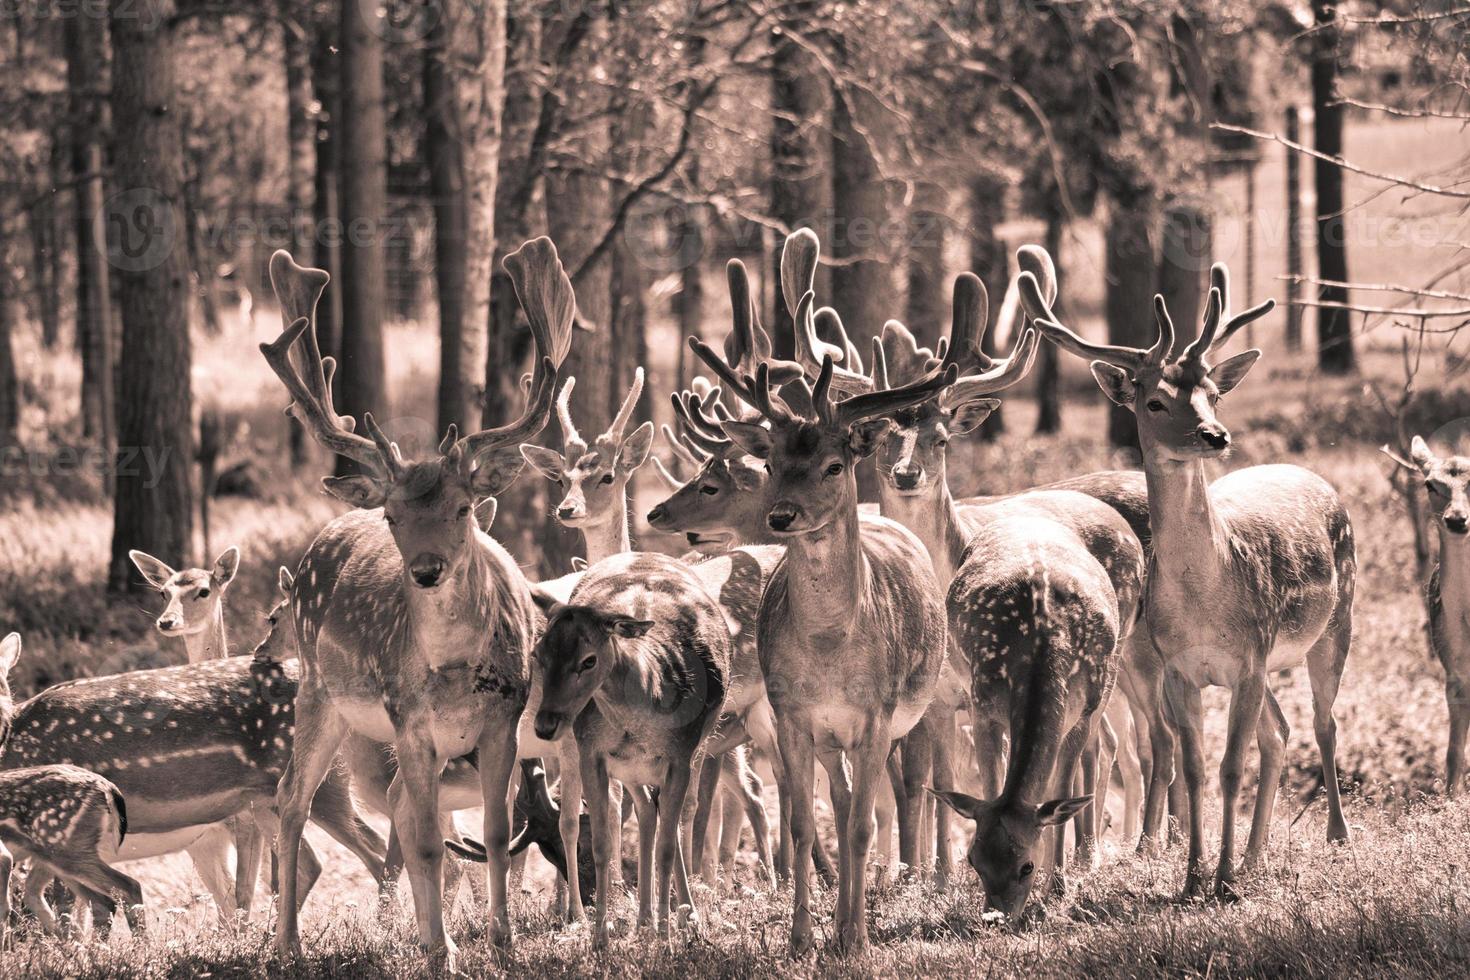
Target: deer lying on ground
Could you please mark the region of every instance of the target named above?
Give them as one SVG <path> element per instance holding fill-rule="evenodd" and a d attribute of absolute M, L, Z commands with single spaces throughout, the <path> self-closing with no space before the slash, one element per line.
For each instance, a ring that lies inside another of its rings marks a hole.
<path fill-rule="evenodd" d="M 1466 601 L 1470 596 L 1470 548 L 1465 544 L 1470 530 L 1470 499 L 1466 492 L 1470 482 L 1470 458 L 1461 455 L 1437 456 L 1421 436 L 1414 436 L 1411 445 L 1412 467 L 1422 475 L 1428 494 L 1430 509 L 1439 534 L 1439 558 L 1426 585 L 1429 610 L 1429 628 L 1433 648 L 1444 669 L 1449 728 L 1446 756 L 1445 793 L 1452 798 L 1457 795 L 1463 781 L 1466 738 L 1470 728 L 1470 616 L 1466 610 Z"/>
<path fill-rule="evenodd" d="M 8 921 L 11 870 L 16 857 L 32 861 L 23 900 L 48 933 L 60 933 L 59 922 L 45 899 L 44 888 L 55 876 L 88 901 L 93 911 L 93 926 L 103 938 L 108 934 L 117 903 L 114 896 L 121 895 L 126 918 L 135 935 L 144 928 L 141 888 L 136 880 L 112 867 L 128 831 L 125 803 L 119 788 L 105 778 L 72 765 L 47 765 L 0 771 L 0 947 L 4 946 Z M 7 677 L 21 653 L 21 635 L 12 633 L 0 641 L 0 754 L 6 750 L 15 711 Z"/>
<path fill-rule="evenodd" d="M 458 951 L 443 926 L 439 797 L 441 772 L 446 761 L 477 751 L 488 861 L 490 937 L 502 945 L 512 939 L 507 900 L 508 786 L 518 751 L 518 724 L 531 694 L 528 657 L 541 624 L 527 581 L 507 551 L 479 529 L 475 504 L 507 487 L 522 467 L 519 445 L 540 432 L 550 413 L 559 365 L 569 348 L 575 305 L 571 284 L 549 239 L 530 241 L 503 260 L 533 333 L 535 362 L 523 414 L 508 425 L 460 436 L 453 426 L 430 459 L 408 463 L 368 415 L 364 420 L 365 437 L 333 407 L 330 380 L 336 364 L 321 356 L 312 317 L 328 274 L 298 266 L 282 251 L 271 259 L 272 281 L 292 324 L 261 352 L 292 398 L 289 410 L 323 447 L 356 463 L 361 472 L 323 481 L 327 491 L 356 509 L 326 525 L 297 567 L 292 603 L 304 677 L 297 703 L 296 748 L 277 795 L 281 826 L 277 847 L 283 891 L 276 946 L 283 955 L 299 947 L 293 875 L 308 806 L 343 736 L 351 731 L 394 746 L 400 769 L 389 795 L 404 851 L 421 942 L 433 962 L 454 970 Z"/>
<path fill-rule="evenodd" d="M 614 556 L 590 567 L 566 606 L 547 599 L 548 626 L 535 650 L 535 667 L 543 697 L 535 718 L 535 731 L 543 740 L 554 741 L 569 727 L 577 740 L 597 866 L 597 916 L 594 937 L 599 944 L 606 942 L 616 818 L 609 803 L 609 777 L 620 779 L 626 786 L 656 789 L 656 799 L 634 791 L 639 823 L 639 926 L 655 925 L 661 936 L 670 933 L 670 883 L 677 887 L 681 905 L 693 906 L 679 841 L 679 817 L 692 776 L 700 766 L 703 744 L 714 729 L 723 708 L 729 676 L 730 634 L 724 612 L 687 565 L 652 552 Z M 652 905 L 657 848 L 657 917 Z"/>
<path fill-rule="evenodd" d="M 1213 357 L 1240 328 L 1272 309 L 1271 300 L 1231 317 L 1228 277 L 1223 264 L 1211 269 L 1211 289 L 1199 335 L 1175 358 L 1174 327 L 1161 297 L 1154 297 L 1157 340 L 1149 349 L 1090 343 L 1061 324 L 1049 310 L 1034 323 L 1062 348 L 1090 360 L 1095 379 L 1111 401 L 1135 413 L 1148 491 L 1155 560 L 1146 597 L 1146 619 L 1167 668 L 1166 691 L 1181 737 L 1190 814 L 1190 844 L 1185 894 L 1195 895 L 1203 888 L 1203 764 L 1201 687 L 1210 684 L 1232 688 L 1228 735 L 1220 770 L 1223 820 L 1214 891 L 1219 898 L 1234 897 L 1235 823 L 1247 740 L 1256 733 L 1261 755 L 1261 775 L 1244 867 L 1254 867 L 1264 854 L 1283 763 L 1287 723 L 1266 683 L 1267 673 L 1306 662 L 1313 692 L 1314 724 L 1329 812 L 1328 841 L 1347 840 L 1335 762 L 1336 726 L 1332 710 L 1350 647 L 1356 564 L 1351 522 L 1334 489 L 1317 475 L 1294 465 L 1252 466 L 1209 481 L 1203 463 L 1227 452 L 1231 435 L 1215 416 L 1218 399 L 1236 387 L 1261 354 L 1253 349 L 1212 364 Z"/>
<path fill-rule="evenodd" d="M 520 447 L 525 460 L 565 493 L 553 510 L 561 524 L 581 530 L 588 562 L 593 565 L 611 556 L 631 550 L 627 506 L 628 482 L 649 456 L 654 429 L 648 421 L 629 434 L 625 432 L 643 389 L 643 369 L 638 367 L 633 385 L 608 429 L 588 444 L 579 433 L 570 412 L 570 397 L 576 378 L 568 377 L 556 402 L 563 443 L 563 452 L 528 444 Z M 752 710 L 768 712 L 754 640 L 754 625 L 761 587 L 776 556 L 747 552 L 697 564 L 695 573 L 718 599 L 739 631 L 731 674 L 727 710 L 743 721 Z M 723 775 L 726 792 L 750 819 L 758 853 L 768 874 L 775 874 L 769 854 L 769 829 L 763 803 L 752 787 L 753 776 L 743 754 L 725 761 L 723 751 L 740 747 L 731 741 L 713 752 L 720 760 L 703 771 L 692 832 L 692 871 L 702 874 L 710 811 L 715 790 Z M 576 845 L 573 810 L 563 811 L 564 839 L 570 852 Z M 580 790 L 575 772 L 562 774 L 562 792 L 567 799 Z M 774 750 L 774 734 L 769 725 L 754 725 L 757 737 L 766 736 L 764 748 Z"/>

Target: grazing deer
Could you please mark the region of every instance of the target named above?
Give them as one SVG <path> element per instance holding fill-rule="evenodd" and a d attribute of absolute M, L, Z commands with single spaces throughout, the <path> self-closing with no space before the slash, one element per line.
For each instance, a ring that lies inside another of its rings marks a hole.
<path fill-rule="evenodd" d="M 926 399 L 955 378 L 952 368 L 907 386 L 835 401 L 831 396 L 833 363 L 828 355 L 814 386 L 809 386 L 799 370 L 778 397 L 772 390 L 772 364 L 758 363 L 754 378 L 739 373 L 704 342 L 690 338 L 696 354 L 770 425 L 732 419 L 721 426 L 728 437 L 769 466 L 766 524 L 786 540 L 786 552 L 761 600 L 759 649 L 785 770 L 784 792 L 791 795 L 796 889 L 791 948 L 797 954 L 811 947 L 810 866 L 813 837 L 813 755 L 819 755 L 830 778 L 839 839 L 838 945 L 854 953 L 867 947 L 865 884 L 875 796 L 892 743 L 915 727 L 933 699 L 945 650 L 945 621 L 939 588 L 921 543 L 903 527 L 879 518 L 859 522 L 854 465 L 875 451 L 892 414 Z"/>
<path fill-rule="evenodd" d="M 1447 796 L 1456 797 L 1463 781 L 1466 737 L 1470 727 L 1470 614 L 1465 604 L 1470 595 L 1470 549 L 1466 543 L 1470 528 L 1470 497 L 1466 497 L 1470 481 L 1470 458 L 1461 455 L 1437 456 L 1422 437 L 1415 436 L 1410 444 L 1412 465 L 1423 477 L 1433 517 L 1439 532 L 1439 559 L 1426 584 L 1429 612 L 1429 627 L 1432 646 L 1445 671 L 1445 683 L 1449 720 L 1445 789 Z"/>
<path fill-rule="evenodd" d="M 136 880 L 112 867 L 128 830 L 125 802 L 118 788 L 105 778 L 72 765 L 46 765 L 0 771 L 0 948 L 4 943 L 8 920 L 11 871 L 15 857 L 32 860 L 32 871 L 27 880 L 24 901 L 48 933 L 59 933 L 58 920 L 45 900 L 44 887 L 55 875 L 90 903 L 94 913 L 94 927 L 104 937 L 109 931 L 118 893 L 123 896 L 125 917 L 135 934 L 144 928 L 141 888 Z M 16 710 L 9 687 L 9 673 L 21 654 L 21 636 L 13 632 L 0 641 L 0 754 L 6 750 Z"/>
<path fill-rule="evenodd" d="M 1234 896 L 1235 822 L 1247 740 L 1256 733 L 1261 756 L 1260 779 L 1244 867 L 1254 867 L 1265 851 L 1283 761 L 1287 722 L 1266 683 L 1267 673 L 1306 662 L 1313 692 L 1314 722 L 1329 810 L 1328 840 L 1347 840 L 1336 771 L 1336 725 L 1332 711 L 1350 646 L 1356 564 L 1350 520 L 1334 489 L 1317 475 L 1294 465 L 1254 465 L 1208 481 L 1204 461 L 1225 455 L 1231 435 L 1215 415 L 1218 399 L 1236 387 L 1261 354 L 1253 349 L 1212 364 L 1212 358 L 1240 328 L 1274 308 L 1270 300 L 1234 316 L 1229 315 L 1229 283 L 1224 265 L 1211 269 L 1211 287 L 1200 334 L 1175 358 L 1174 327 L 1161 296 L 1154 299 L 1158 338 L 1149 349 L 1090 343 L 1062 325 L 1050 311 L 1034 322 L 1057 345 L 1090 360 L 1095 379 L 1111 401 L 1135 413 L 1148 492 L 1155 555 L 1146 598 L 1146 619 L 1167 668 L 1166 693 L 1180 733 L 1190 814 L 1190 842 L 1185 894 L 1196 895 L 1203 887 L 1203 815 L 1200 808 L 1203 773 L 1201 687 L 1212 684 L 1231 688 L 1228 736 L 1220 768 L 1223 811 L 1220 853 L 1214 889 L 1219 898 Z M 1041 308 L 1045 303 L 1023 276 L 1022 287 Z"/>
<path fill-rule="evenodd" d="M 194 664 L 229 657 L 224 618 L 224 596 L 239 571 L 240 549 L 233 545 L 218 556 L 209 570 L 193 568 L 177 571 L 164 562 L 140 550 L 129 550 L 129 558 L 147 583 L 157 589 L 165 601 L 165 608 L 155 621 L 155 627 L 164 636 L 182 638 L 189 663 Z M 259 870 L 262 840 L 254 820 L 246 816 L 236 816 L 217 826 L 208 827 L 188 850 L 197 871 L 226 923 L 232 921 L 237 908 L 249 915 Z M 228 851 L 232 843 L 236 854 L 232 891 L 228 862 Z"/>
<path fill-rule="evenodd" d="M 576 378 L 568 377 L 555 404 L 563 438 L 563 452 L 529 444 L 521 446 L 522 456 L 547 479 L 564 490 L 564 498 L 553 510 L 561 524 L 581 530 L 588 562 L 594 565 L 612 555 L 629 552 L 631 545 L 626 507 L 629 479 L 649 457 L 654 429 L 651 422 L 642 423 L 633 433 L 624 435 L 643 388 L 644 372 L 638 367 L 634 382 L 609 428 L 589 445 L 578 432 L 570 412 L 569 402 Z M 743 719 L 765 697 L 754 641 L 754 624 L 759 602 L 759 591 L 776 559 L 770 554 L 760 567 L 760 556 L 745 555 L 698 564 L 696 573 L 721 601 L 746 642 L 738 646 L 732 670 L 729 710 Z M 724 762 L 708 768 L 700 784 L 694 824 L 693 873 L 701 874 L 705 853 L 704 843 L 713 797 L 721 776 L 728 772 L 727 793 L 743 804 L 757 839 L 757 852 L 769 858 L 767 821 L 761 800 L 750 789 L 738 763 L 729 767 Z M 575 774 L 563 774 L 563 789 L 569 796 L 578 790 Z M 774 749 L 774 733 L 768 725 L 759 727 L 756 735 L 767 734 L 767 748 Z M 575 834 L 566 834 L 568 851 L 576 846 Z M 750 582 L 752 571 L 759 581 Z M 768 859 L 765 868 L 774 871 Z"/>
<path fill-rule="evenodd" d="M 420 940 L 433 960 L 454 969 L 458 950 L 443 928 L 439 777 L 446 761 L 476 750 L 484 808 L 484 842 L 488 856 L 490 935 L 501 944 L 512 939 L 507 899 L 509 781 L 518 750 L 518 723 L 530 696 L 529 653 L 542 623 L 528 584 L 512 557 L 477 526 L 475 504 L 507 487 L 523 466 L 518 446 L 541 430 L 550 415 L 559 365 L 567 352 L 576 303 L 553 243 L 543 237 L 527 243 L 503 261 L 531 327 L 536 359 L 523 414 L 507 425 L 460 436 L 452 427 L 431 459 L 408 463 L 368 415 L 363 436 L 333 408 L 330 381 L 336 365 L 320 353 L 312 317 L 328 274 L 298 266 L 281 250 L 271 260 L 272 281 L 292 324 L 261 351 L 291 396 L 289 411 L 326 449 L 357 464 L 362 472 L 324 480 L 327 491 L 356 509 L 326 525 L 298 565 L 291 599 L 304 676 L 297 702 L 297 745 L 278 792 L 281 829 L 277 844 L 284 893 L 276 946 L 284 954 L 299 946 L 293 872 L 309 804 L 343 736 L 350 731 L 394 745 L 400 771 L 390 794 L 412 888 Z"/>
<path fill-rule="evenodd" d="M 655 925 L 662 936 L 670 931 L 670 882 L 677 888 L 681 904 L 693 907 L 679 839 L 680 815 L 692 775 L 700 768 L 703 743 L 715 727 L 725 703 L 730 661 L 730 631 L 723 611 L 688 565 L 655 553 L 632 553 L 611 557 L 589 568 L 567 606 L 547 599 L 548 625 L 534 653 L 535 672 L 543 690 L 534 725 L 538 737 L 553 742 L 569 727 L 577 740 L 597 866 L 596 942 L 606 943 L 613 853 L 612 838 L 619 831 L 609 801 L 609 777 L 630 786 L 656 789 L 657 799 L 634 792 L 639 824 L 639 926 Z M 652 905 L 657 850 L 657 917 Z"/>

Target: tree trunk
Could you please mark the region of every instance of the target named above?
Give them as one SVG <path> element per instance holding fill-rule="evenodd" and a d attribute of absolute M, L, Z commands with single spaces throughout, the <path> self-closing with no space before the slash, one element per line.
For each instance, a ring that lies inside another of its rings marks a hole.
<path fill-rule="evenodd" d="M 1171 203 L 1165 208 L 1162 220 L 1161 245 L 1158 266 L 1158 292 L 1163 296 L 1172 319 L 1186 343 L 1201 322 L 1207 270 L 1211 261 L 1212 235 L 1209 215 L 1197 206 L 1180 201 Z"/>
<path fill-rule="evenodd" d="M 76 341 L 82 361 L 81 412 L 84 438 L 100 447 L 106 457 L 113 447 L 114 396 L 112 303 L 110 269 L 101 250 L 105 241 L 103 163 L 101 140 L 104 102 L 97 91 L 99 73 L 107 58 L 105 22 L 96 17 L 63 17 L 63 43 L 67 64 L 71 164 L 77 183 L 74 215 L 77 256 Z"/>
<path fill-rule="evenodd" d="M 112 265 L 119 273 L 123 333 L 119 385 L 125 396 L 118 399 L 118 450 L 116 461 L 114 528 L 108 582 L 111 592 L 140 588 L 141 582 L 132 580 L 128 550 L 139 548 L 178 568 L 192 559 L 193 506 L 188 271 L 183 239 L 181 114 L 174 102 L 174 68 L 170 34 L 171 0 L 114 1 L 111 24 L 114 52 L 112 109 L 117 134 L 114 168 L 117 187 L 128 189 L 113 198 L 108 216 Z"/>
<path fill-rule="evenodd" d="M 1300 159 L 1297 153 L 1288 150 L 1286 156 L 1286 261 L 1287 265 L 1286 300 L 1286 344 L 1288 351 L 1297 352 L 1301 350 L 1302 339 L 1301 335 L 1302 309 L 1296 302 L 1300 296 L 1303 261 L 1301 233 L 1301 190 Z M 1286 138 L 1293 143 L 1300 143 L 1300 131 L 1299 114 L 1296 106 L 1288 106 L 1285 113 Z"/>
<path fill-rule="evenodd" d="M 1049 434 L 1059 432 L 1062 428 L 1059 353 L 1055 344 L 1042 340 L 1038 354 L 1036 391 L 1037 405 L 1037 419 L 1035 429 L 1036 434 Z M 1065 220 L 1060 200 L 1053 194 L 1045 215 L 1046 225 L 1044 246 L 1057 265 L 1058 297 L 1054 305 L 1058 316 L 1062 315 L 1062 298 L 1065 294 L 1061 287 L 1062 268 L 1060 264 L 1062 241 Z"/>
<path fill-rule="evenodd" d="M 483 415 L 493 259 L 495 252 L 495 213 L 501 134 L 506 48 L 505 0 L 453 6 L 454 13 L 440 19 L 428 42 L 423 88 L 428 120 L 427 149 L 435 219 L 435 250 L 441 342 L 438 432 L 455 423 L 463 430 L 475 427 Z"/>
<path fill-rule="evenodd" d="M 1153 327 L 1154 321 L 1150 313 L 1155 285 L 1156 263 L 1149 240 L 1152 212 L 1151 202 L 1147 193 L 1137 193 L 1112 201 L 1105 236 L 1105 273 L 1106 281 L 1105 316 L 1109 343 L 1147 347 L 1154 340 L 1144 332 Z M 1138 448 L 1137 421 L 1130 410 L 1109 403 L 1109 440 L 1114 446 Z"/>
<path fill-rule="evenodd" d="M 317 26 L 310 52 L 311 84 L 319 106 L 315 119 L 315 159 L 312 216 L 315 228 L 311 243 L 315 266 L 328 271 L 332 285 L 324 291 L 317 308 L 317 330 L 322 353 L 340 356 L 341 342 L 342 237 L 340 148 L 342 136 L 339 53 L 336 48 L 337 27 L 328 21 Z M 336 376 L 333 383 L 334 391 L 341 391 L 341 378 Z"/>
<path fill-rule="evenodd" d="M 1314 144 L 1317 151 L 1330 157 L 1340 156 L 1343 148 L 1343 108 L 1336 100 L 1337 48 L 1339 37 L 1335 5 L 1327 0 L 1312 0 L 1315 25 L 1315 48 L 1310 70 L 1314 117 Z M 1348 269 L 1344 207 L 1343 172 L 1338 164 L 1314 157 L 1318 267 L 1318 276 L 1325 281 L 1341 283 L 1348 281 Z M 1320 306 L 1318 310 L 1318 360 L 1320 369 L 1329 374 L 1348 374 L 1355 369 L 1350 310 Z M 1320 302 L 1346 304 L 1350 296 L 1344 286 L 1322 285 L 1319 290 Z"/>
<path fill-rule="evenodd" d="M 971 179 L 967 188 L 970 235 L 970 269 L 982 280 L 992 301 L 992 320 L 982 338 L 982 350 L 993 356 L 999 353 L 996 332 L 1000 325 L 994 321 L 1008 283 L 1009 273 L 1004 241 L 997 238 L 995 231 L 1005 219 L 1005 185 L 992 174 L 983 172 Z M 992 441 L 1005 431 L 1003 401 L 980 426 L 975 436 L 982 441 Z"/>
<path fill-rule="evenodd" d="M 12 330 L 11 276 L 5 247 L 0 243 L 0 452 L 19 445 L 19 414 L 20 410 L 19 385 L 11 336 Z M 0 462 L 10 462 L 0 458 Z"/>
<path fill-rule="evenodd" d="M 286 91 L 287 123 L 287 201 L 290 226 L 290 242 L 288 248 L 299 263 L 309 266 L 316 265 L 317 259 L 311 232 L 315 199 L 314 176 L 316 165 L 314 146 L 317 127 L 311 116 L 312 94 L 311 47 L 308 37 L 298 25 L 288 22 L 282 28 Z M 288 428 L 290 457 L 294 465 L 304 465 L 308 460 L 307 439 L 303 426 L 288 416 L 284 421 Z"/>
<path fill-rule="evenodd" d="M 385 113 L 382 39 L 377 25 L 368 20 L 375 6 L 347 0 L 343 4 L 340 31 L 342 174 L 341 205 L 345 233 L 342 246 L 340 395 L 338 412 L 360 419 L 369 410 L 382 419 L 392 418 L 387 396 L 381 316 L 386 304 L 385 224 L 387 191 Z M 341 456 L 337 459 L 338 474 L 357 472 L 357 466 Z"/>
<path fill-rule="evenodd" d="M 784 33 L 774 33 L 772 46 L 771 211 L 773 216 L 789 228 L 810 227 L 821 237 L 824 252 L 832 248 L 829 224 L 832 210 L 832 146 L 823 129 L 832 112 L 831 89 L 810 55 Z M 769 325 L 776 357 L 793 357 L 792 324 L 781 289 L 779 270 L 780 247 L 770 256 L 770 276 L 775 308 Z M 789 5 L 788 23 L 803 31 L 813 15 L 812 0 L 798 0 Z M 825 305 L 831 286 L 827 268 L 819 266 L 815 287 L 819 305 Z"/>
<path fill-rule="evenodd" d="M 56 213 L 57 203 L 55 191 L 46 194 L 29 210 L 28 223 L 31 241 L 31 278 L 33 282 L 36 300 L 35 306 L 40 320 L 42 346 L 49 351 L 56 347 L 60 330 L 60 313 L 59 284 L 56 279 L 57 267 L 55 253 L 58 247 Z"/>
<path fill-rule="evenodd" d="M 928 182 L 918 185 L 915 204 L 910 212 L 907 266 L 907 298 L 905 308 L 906 324 L 923 346 L 934 347 L 940 337 L 947 333 L 950 318 L 952 285 L 944 264 L 948 206 L 947 193 L 942 186 Z"/>

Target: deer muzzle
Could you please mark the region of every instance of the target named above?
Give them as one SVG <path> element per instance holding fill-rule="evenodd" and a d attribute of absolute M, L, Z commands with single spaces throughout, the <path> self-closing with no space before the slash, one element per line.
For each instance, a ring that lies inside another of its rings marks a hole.
<path fill-rule="evenodd" d="M 427 589 L 437 587 L 441 582 L 448 564 L 442 556 L 430 554 L 418 555 L 411 563 L 409 567 L 410 577 L 416 586 Z"/>
<path fill-rule="evenodd" d="M 560 713 L 543 709 L 537 713 L 533 725 L 534 731 L 538 738 L 548 741 L 553 741 L 559 733 L 563 722 L 563 717 Z"/>
<path fill-rule="evenodd" d="M 800 508 L 793 503 L 783 501 L 776 504 L 769 511 L 767 517 L 768 526 L 775 531 L 788 531 L 797 520 L 800 514 Z"/>
<path fill-rule="evenodd" d="M 1218 423 L 1204 423 L 1197 427 L 1196 433 L 1198 437 L 1205 446 L 1213 450 L 1222 451 L 1230 446 L 1230 436 L 1228 430 Z"/>

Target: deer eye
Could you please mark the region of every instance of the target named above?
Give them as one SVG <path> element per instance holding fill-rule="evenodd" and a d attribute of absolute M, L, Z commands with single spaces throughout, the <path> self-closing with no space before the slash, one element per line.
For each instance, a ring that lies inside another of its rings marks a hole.
<path fill-rule="evenodd" d="M 609 473 L 603 476 L 599 482 L 599 485 L 609 485 L 613 483 L 614 479 L 613 474 Z"/>
<path fill-rule="evenodd" d="M 1030 876 L 1034 871 L 1034 864 L 1031 862 L 1027 862 L 1022 865 L 1019 871 L 1019 878 L 1024 879 Z"/>
<path fill-rule="evenodd" d="M 718 486 L 708 485 L 702 485 L 699 492 L 706 495 L 716 495 L 720 492 Z"/>
<path fill-rule="evenodd" d="M 196 598 L 201 600 L 209 598 L 210 594 L 210 589 L 206 588 L 200 588 L 196 594 Z"/>
<path fill-rule="evenodd" d="M 596 655 L 589 655 L 579 664 L 577 669 L 579 673 L 589 670 L 596 666 L 597 659 Z"/>
<path fill-rule="evenodd" d="M 464 505 L 459 508 L 458 515 L 459 518 L 465 518 L 469 516 L 472 510 L 471 505 Z"/>
<path fill-rule="evenodd" d="M 1147 407 L 1151 412 L 1161 412 L 1165 411 L 1165 406 L 1161 400 L 1156 398 L 1148 400 Z"/>
<path fill-rule="evenodd" d="M 838 463 L 834 462 L 827 467 L 825 472 L 827 476 L 836 476 L 841 474 L 844 468 L 842 463 Z"/>

